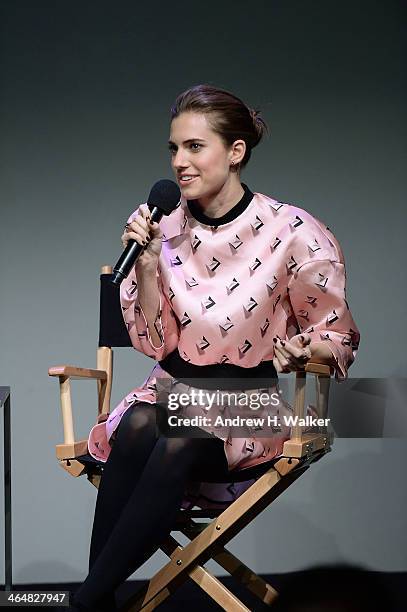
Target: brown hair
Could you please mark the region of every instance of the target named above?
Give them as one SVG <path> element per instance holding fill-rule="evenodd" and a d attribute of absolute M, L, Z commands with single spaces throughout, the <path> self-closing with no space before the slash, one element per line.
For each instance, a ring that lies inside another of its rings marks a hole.
<path fill-rule="evenodd" d="M 225 90 L 206 84 L 199 84 L 188 89 L 179 95 L 171 109 L 171 121 L 183 112 L 195 112 L 209 114 L 208 120 L 212 128 L 222 139 L 226 146 L 231 146 L 235 140 L 242 139 L 246 144 L 246 151 L 244 157 L 239 165 L 243 168 L 249 161 L 252 149 L 259 143 L 264 134 L 268 129 L 266 123 L 259 115 L 259 111 L 249 108 L 243 101 L 233 94 Z"/>

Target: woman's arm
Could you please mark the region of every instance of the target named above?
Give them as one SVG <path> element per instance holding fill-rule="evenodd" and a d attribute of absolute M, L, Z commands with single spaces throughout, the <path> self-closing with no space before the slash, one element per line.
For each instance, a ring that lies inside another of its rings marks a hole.
<path fill-rule="evenodd" d="M 136 271 L 134 267 L 130 274 L 122 283 L 120 291 L 120 299 L 124 318 L 133 347 L 137 350 L 158 361 L 162 360 L 167 354 L 171 352 L 178 346 L 179 336 L 178 325 L 170 304 L 167 299 L 162 284 L 161 276 L 158 267 L 154 272 L 140 273 L 136 277 Z"/>
<path fill-rule="evenodd" d="M 138 289 L 139 303 L 145 317 L 150 335 L 151 341 L 153 348 L 161 346 L 162 339 L 159 335 L 155 326 L 159 317 L 160 303 L 160 298 L 157 278 L 156 269 L 141 269 L 136 267 L 136 276 Z"/>
<path fill-rule="evenodd" d="M 122 237 L 124 247 L 130 238 L 146 246 L 127 278 L 121 283 L 120 298 L 123 315 L 133 347 L 137 350 L 158 361 L 162 359 L 178 346 L 179 332 L 177 322 L 170 304 L 166 298 L 160 272 L 159 259 L 161 251 L 162 231 L 157 223 L 151 224 L 149 216 L 150 212 L 146 204 L 142 204 L 129 219 Z"/>
<path fill-rule="evenodd" d="M 322 259 L 307 262 L 300 267 L 289 283 L 289 297 L 300 331 L 308 334 L 311 339 L 310 346 L 312 359 L 321 360 L 328 358 L 335 369 L 337 380 L 346 379 L 348 370 L 354 359 L 359 346 L 360 334 L 349 308 L 346 298 L 346 275 L 344 263 L 328 259 Z"/>

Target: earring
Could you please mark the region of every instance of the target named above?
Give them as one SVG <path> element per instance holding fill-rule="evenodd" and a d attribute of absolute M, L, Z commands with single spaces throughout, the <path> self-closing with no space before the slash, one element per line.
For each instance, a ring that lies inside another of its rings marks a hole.
<path fill-rule="evenodd" d="M 235 161 L 232 161 L 231 164 L 233 167 L 235 163 Z"/>

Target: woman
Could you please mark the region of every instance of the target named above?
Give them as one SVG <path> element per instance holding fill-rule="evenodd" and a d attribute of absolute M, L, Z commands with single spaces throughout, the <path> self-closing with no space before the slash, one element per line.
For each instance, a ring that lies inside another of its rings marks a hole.
<path fill-rule="evenodd" d="M 254 388 L 249 379 L 260 380 L 257 386 L 270 395 L 278 389 L 276 374 L 302 368 L 308 360 L 330 362 L 339 380 L 345 378 L 358 348 L 359 334 L 345 299 L 345 266 L 340 246 L 328 228 L 304 210 L 252 191 L 240 181 L 240 174 L 267 128 L 258 113 L 229 92 L 201 84 L 179 95 L 172 109 L 169 146 L 172 166 L 183 196 L 178 207 L 159 224 L 150 222 L 148 205 L 142 204 L 129 219 L 122 237 L 124 247 L 131 238 L 146 246 L 135 267 L 120 289 L 123 314 L 134 347 L 158 362 L 144 384 L 128 394 L 105 421 L 94 426 L 89 437 L 89 453 L 106 464 L 98 493 L 90 554 L 90 573 L 74 598 L 79 609 L 102 609 L 100 601 L 113 610 L 113 590 L 151 556 L 170 530 L 181 505 L 226 505 L 252 483 L 222 489 L 230 498 L 219 496 L 219 489 L 201 484 L 271 459 L 281 454 L 283 442 L 290 436 L 288 427 L 263 430 L 261 435 L 249 427 L 235 431 L 210 424 L 189 428 L 181 426 L 169 436 L 168 411 L 159 401 L 159 390 L 168 382 L 170 391 L 200 388 L 240 389 L 250 397 Z M 205 401 L 194 408 L 188 406 L 183 414 L 209 414 Z M 211 408 L 218 415 L 225 409 L 218 403 Z M 280 401 L 280 414 L 288 406 Z M 189 382 L 202 378 L 202 385 Z"/>

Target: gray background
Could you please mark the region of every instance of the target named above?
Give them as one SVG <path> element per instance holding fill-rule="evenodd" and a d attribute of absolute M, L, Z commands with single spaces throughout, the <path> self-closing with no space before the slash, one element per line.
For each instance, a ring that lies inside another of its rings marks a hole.
<path fill-rule="evenodd" d="M 98 324 L 98 275 L 101 264 L 114 263 L 121 251 L 120 236 L 124 219 L 145 199 L 154 180 L 171 176 L 167 147 L 169 107 L 178 93 L 194 83 L 207 82 L 232 90 L 252 106 L 261 108 L 272 135 L 259 146 L 242 178 L 252 189 L 304 208 L 328 224 L 343 247 L 347 265 L 347 292 L 351 309 L 362 335 L 361 349 L 350 374 L 359 377 L 404 376 L 406 368 L 405 281 L 405 118 L 406 86 L 404 65 L 405 2 L 272 1 L 199 3 L 195 2 L 2 2 L 1 107 L 1 384 L 12 386 L 14 580 L 18 583 L 82 580 L 86 574 L 88 547 L 96 490 L 83 479 L 72 479 L 56 465 L 54 445 L 62 440 L 57 381 L 46 377 L 49 365 L 63 363 L 94 367 Z M 339 439 L 331 452 L 230 544 L 254 570 L 262 572 L 291 572 L 318 562 L 345 560 L 379 570 L 407 570 L 405 459 L 405 440 Z M 135 351 L 116 351 L 112 406 L 150 372 L 154 362 Z M 73 387 L 77 436 L 85 438 L 96 417 L 96 384 L 77 381 Z M 165 557 L 158 554 L 134 575 L 147 578 Z"/>

